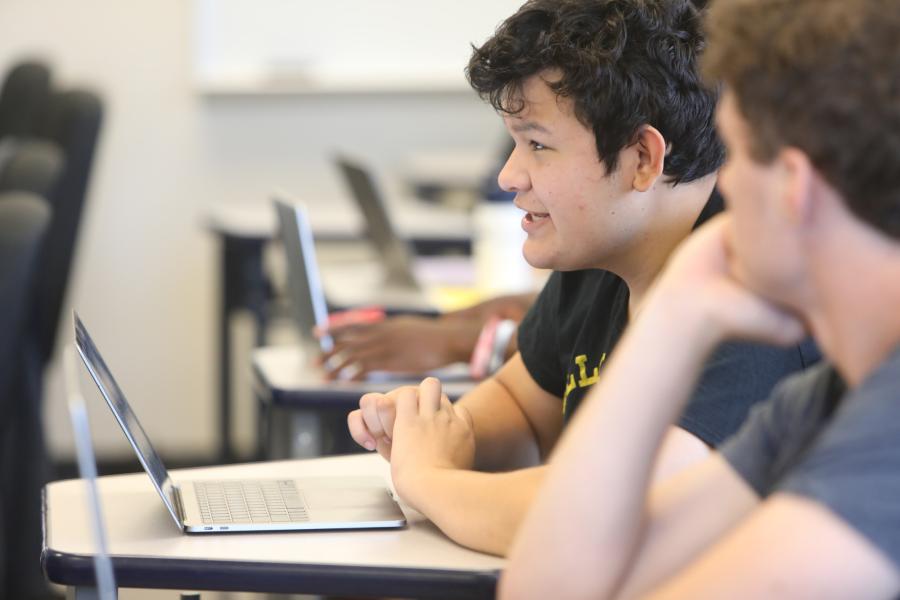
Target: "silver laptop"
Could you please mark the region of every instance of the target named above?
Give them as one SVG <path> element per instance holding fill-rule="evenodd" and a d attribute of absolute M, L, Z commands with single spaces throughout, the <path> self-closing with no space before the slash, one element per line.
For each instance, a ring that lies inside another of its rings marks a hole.
<path fill-rule="evenodd" d="M 321 281 L 311 226 L 305 205 L 296 202 L 290 203 L 285 199 L 276 197 L 274 201 L 279 222 L 280 238 L 284 248 L 287 265 L 287 279 L 292 313 L 304 345 L 311 348 L 317 346 L 324 352 L 330 352 L 333 347 L 333 340 L 327 335 L 317 338 L 313 335 L 313 328 L 318 326 L 325 331 L 328 324 L 328 310 L 323 287 Z"/>
<path fill-rule="evenodd" d="M 73 312 L 76 348 L 86 367 L 127 438 L 177 526 L 187 533 L 397 528 L 405 524 L 403 513 L 382 480 L 368 477 L 345 477 L 271 480 L 173 481 L 78 315 Z"/>
<path fill-rule="evenodd" d="M 326 328 L 329 316 L 324 291 L 319 274 L 318 264 L 308 212 L 304 204 L 276 197 L 274 201 L 279 221 L 279 233 L 284 248 L 288 271 L 288 287 L 292 313 L 305 347 L 315 350 L 316 345 L 324 352 L 329 352 L 333 347 L 333 340 L 330 336 L 315 337 L 312 332 L 314 327 Z M 467 363 L 453 365 L 432 370 L 424 374 L 438 377 L 446 381 L 471 380 Z M 374 371 L 366 375 L 367 381 L 388 381 L 418 384 L 423 373 L 397 373 Z M 337 379 L 350 379 L 354 374 L 353 367 L 347 367 Z"/>
<path fill-rule="evenodd" d="M 79 389 L 75 363 L 74 350 L 68 345 L 64 353 L 64 372 L 66 385 L 68 409 L 73 429 L 79 473 L 87 488 L 88 508 L 88 519 L 90 523 L 96 549 L 93 559 L 96 585 L 99 600 L 116 600 L 116 583 L 108 548 L 97 486 L 97 467 L 91 439 L 88 417 L 84 401 Z"/>
<path fill-rule="evenodd" d="M 359 164 L 345 157 L 337 157 L 336 162 L 348 186 L 364 217 L 369 237 L 381 257 L 386 269 L 387 283 L 401 287 L 419 290 L 419 285 L 413 269 L 413 261 L 410 247 L 396 232 L 390 219 L 384 202 L 369 172 Z"/>

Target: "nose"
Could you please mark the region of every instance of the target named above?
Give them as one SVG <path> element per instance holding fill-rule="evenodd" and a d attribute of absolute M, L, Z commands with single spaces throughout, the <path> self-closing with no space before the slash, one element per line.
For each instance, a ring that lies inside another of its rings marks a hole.
<path fill-rule="evenodd" d="M 498 183 L 501 189 L 505 191 L 518 193 L 530 189 L 530 178 L 528 172 L 523 163 L 522 153 L 516 145 L 498 175 Z"/>

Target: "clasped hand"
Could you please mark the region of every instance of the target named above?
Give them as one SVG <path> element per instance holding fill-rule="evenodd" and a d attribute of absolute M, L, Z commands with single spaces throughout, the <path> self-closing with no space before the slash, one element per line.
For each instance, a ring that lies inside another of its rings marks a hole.
<path fill-rule="evenodd" d="M 409 499 L 405 491 L 416 485 L 425 471 L 432 469 L 471 469 L 474 463 L 475 445 L 473 426 L 470 414 L 463 406 L 454 405 L 442 391 L 440 381 L 429 376 L 418 386 L 405 386 L 384 394 L 370 393 L 361 397 L 360 408 L 348 414 L 348 426 L 353 440 L 369 450 L 376 450 L 390 462 L 394 483 L 401 496 Z"/>

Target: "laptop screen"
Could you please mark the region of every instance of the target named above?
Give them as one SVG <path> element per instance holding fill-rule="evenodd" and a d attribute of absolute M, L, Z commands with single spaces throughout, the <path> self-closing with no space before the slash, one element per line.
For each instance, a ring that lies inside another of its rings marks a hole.
<path fill-rule="evenodd" d="M 413 270 L 411 253 L 407 243 L 397 235 L 390 220 L 386 208 L 369 172 L 359 165 L 344 157 L 339 157 L 336 161 L 367 224 L 367 230 L 373 244 L 381 255 L 386 268 L 389 282 L 403 286 L 415 288 L 417 284 Z"/>
<path fill-rule="evenodd" d="M 160 457 L 154 448 L 94 343 L 77 313 L 73 312 L 75 332 L 75 343 L 77 350 L 90 374 L 133 448 L 176 523 L 181 527 L 181 522 L 174 507 L 174 486 Z"/>
<path fill-rule="evenodd" d="M 313 328 L 317 326 L 324 329 L 328 324 L 327 304 L 319 273 L 312 231 L 305 205 L 298 203 L 292 203 L 276 198 L 275 203 L 278 216 L 281 240 L 284 248 L 288 274 L 288 283 L 291 307 L 301 336 L 308 345 L 318 344 L 323 352 L 329 352 L 333 347 L 333 342 L 330 336 L 323 336 L 317 339 L 313 335 Z"/>

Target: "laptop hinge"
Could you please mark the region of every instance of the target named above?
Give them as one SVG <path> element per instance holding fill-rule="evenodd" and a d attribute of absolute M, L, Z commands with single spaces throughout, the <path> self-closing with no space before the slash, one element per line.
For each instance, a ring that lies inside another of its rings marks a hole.
<path fill-rule="evenodd" d="M 173 502 L 180 521 L 183 525 L 186 519 L 186 513 L 182 501 L 182 497 L 180 492 L 180 488 L 176 485 L 172 485 L 172 495 L 174 502 Z"/>

